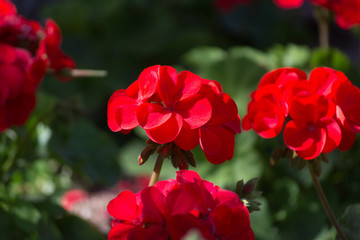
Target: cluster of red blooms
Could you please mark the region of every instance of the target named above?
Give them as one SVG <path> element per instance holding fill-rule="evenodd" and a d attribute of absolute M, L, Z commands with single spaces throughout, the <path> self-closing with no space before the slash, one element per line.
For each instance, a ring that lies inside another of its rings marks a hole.
<path fill-rule="evenodd" d="M 140 125 L 152 141 L 160 144 L 173 143 L 185 151 L 189 151 L 196 147 L 199 143 L 209 161 L 216 165 L 232 158 L 235 144 L 234 135 L 241 132 L 240 127 L 240 120 L 236 104 L 230 96 L 222 91 L 222 87 L 218 82 L 204 79 L 188 71 L 183 71 L 178 74 L 176 70 L 169 66 L 162 66 L 156 65 L 145 69 L 136 81 L 127 88 L 116 91 L 110 98 L 108 104 L 108 124 L 111 130 L 127 133 L 132 129 Z"/>
<path fill-rule="evenodd" d="M 134 239 L 138 240 L 147 239 L 167 240 L 168 239 L 176 240 L 181 239 L 191 230 L 197 230 L 204 239 L 228 239 L 226 240 L 239 239 L 250 240 L 255 238 L 250 226 L 249 213 L 245 205 L 234 192 L 221 189 L 210 182 L 201 179 L 197 172 L 186 170 L 177 171 L 177 178 L 158 182 L 154 186 L 146 188 L 135 194 L 130 191 L 123 191 L 108 204 L 108 213 L 115 218 L 111 222 L 112 228 L 108 235 L 108 239 Z"/>
<path fill-rule="evenodd" d="M 23 125 L 26 121 L 35 106 L 35 91 L 45 74 L 47 69 L 52 69 L 55 74 L 59 74 L 63 70 L 67 68 L 74 68 L 75 64 L 73 60 L 62 52 L 60 48 L 62 39 L 60 30 L 54 21 L 50 19 L 47 19 L 45 29 L 41 27 L 39 22 L 27 19 L 17 13 L 16 7 L 9 0 L 0 0 L 0 50 L 1 54 L 0 59 L 0 132 L 8 128 L 12 125 Z M 64 77 L 60 80 L 66 80 Z"/>
<path fill-rule="evenodd" d="M 351 27 L 355 25 L 360 25 L 360 0 L 307 0 L 312 4 L 323 7 L 330 10 L 334 12 L 337 24 L 341 27 L 346 29 Z M 251 0 L 217 0 L 217 4 L 220 9 L 227 11 L 235 7 L 236 6 L 246 4 L 251 2 Z M 280 7 L 285 9 L 289 9 L 298 8 L 302 6 L 305 0 L 273 0 L 276 5 Z"/>
<path fill-rule="evenodd" d="M 330 10 L 334 12 L 337 24 L 343 28 L 350 28 L 351 26 L 360 24 L 360 0 L 308 0 L 312 3 Z M 288 9 L 301 7 L 300 6 L 303 4 L 304 0 L 274 0 L 275 3 L 280 7 Z"/>
<path fill-rule="evenodd" d="M 258 89 L 251 94 L 251 101 L 248 106 L 248 112 L 243 121 L 242 126 L 244 130 L 254 129 L 261 137 L 268 138 L 272 138 L 278 135 L 282 130 L 284 124 L 283 138 L 285 143 L 290 149 L 295 150 L 298 156 L 306 160 L 313 159 L 323 153 L 328 153 L 337 148 L 341 150 L 347 150 L 353 145 L 356 133 L 360 133 L 360 90 L 350 82 L 344 74 L 338 71 L 324 67 L 319 67 L 312 71 L 308 79 L 306 73 L 296 68 L 282 68 L 274 70 L 264 75 L 259 84 Z"/>

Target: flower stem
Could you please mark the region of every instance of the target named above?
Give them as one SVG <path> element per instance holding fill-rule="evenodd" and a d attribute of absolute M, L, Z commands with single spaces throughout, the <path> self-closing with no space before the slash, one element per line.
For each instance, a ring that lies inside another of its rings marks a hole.
<path fill-rule="evenodd" d="M 331 208 L 325 194 L 317 177 L 315 174 L 312 164 L 309 161 L 308 165 L 310 173 L 311 176 L 314 184 L 314 186 L 320 199 L 326 213 L 333 226 L 335 227 L 340 238 L 340 239 L 345 240 L 346 240 L 346 238 L 339 225 Z"/>
<path fill-rule="evenodd" d="M 159 154 L 156 162 L 154 168 L 153 172 L 150 179 L 148 187 L 149 186 L 154 186 L 157 181 L 158 181 L 159 177 L 163 162 L 164 158 L 165 157 L 161 154 Z"/>
<path fill-rule="evenodd" d="M 319 47 L 325 49 L 329 49 L 329 13 L 327 9 L 321 8 L 320 7 L 316 9 L 315 15 L 318 25 Z"/>
<path fill-rule="evenodd" d="M 71 76 L 74 77 L 105 77 L 107 75 L 107 71 L 103 70 L 99 70 L 85 69 L 72 69 L 71 72 Z"/>

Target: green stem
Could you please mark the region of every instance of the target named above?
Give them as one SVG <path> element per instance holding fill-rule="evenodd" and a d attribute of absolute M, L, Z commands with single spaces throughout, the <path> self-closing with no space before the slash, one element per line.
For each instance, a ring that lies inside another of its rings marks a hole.
<path fill-rule="evenodd" d="M 311 176 L 314 184 L 314 186 L 320 199 L 326 213 L 333 226 L 335 227 L 339 236 L 342 240 L 346 240 L 346 238 L 339 225 L 331 208 L 325 194 L 317 177 L 315 174 L 314 170 L 311 163 L 309 161 L 308 165 L 310 173 Z"/>
<path fill-rule="evenodd" d="M 320 7 L 316 9 L 315 15 L 318 25 L 319 45 L 321 48 L 325 49 L 329 49 L 329 11 L 326 9 Z"/>
<path fill-rule="evenodd" d="M 149 186 L 154 186 L 157 181 L 158 181 L 160 173 L 164 159 L 164 156 L 160 153 L 158 156 L 157 160 L 155 164 L 153 172 L 150 179 L 148 187 Z"/>

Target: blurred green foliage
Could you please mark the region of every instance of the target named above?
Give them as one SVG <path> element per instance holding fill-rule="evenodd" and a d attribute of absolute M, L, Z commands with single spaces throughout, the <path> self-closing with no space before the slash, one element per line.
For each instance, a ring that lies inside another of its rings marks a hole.
<path fill-rule="evenodd" d="M 126 135 L 111 132 L 107 127 L 106 114 L 107 101 L 115 90 L 127 87 L 145 67 L 156 64 L 171 65 L 179 70 L 188 69 L 205 78 L 219 81 L 227 93 L 236 101 L 241 118 L 246 114 L 249 96 L 265 73 L 275 68 L 289 66 L 300 68 L 307 72 L 318 66 L 328 66 L 344 72 L 357 85 L 360 78 L 359 65 L 354 59 L 353 49 L 345 53 L 336 46 L 328 50 L 316 48 L 317 40 L 316 25 L 308 5 L 299 10 L 285 11 L 277 8 L 269 1 L 262 0 L 226 13 L 218 11 L 212 1 L 171 0 L 108 0 L 104 1 L 88 0 L 69 0 L 41 6 L 41 18 L 53 17 L 63 32 L 63 49 L 75 59 L 79 68 L 104 69 L 110 74 L 104 78 L 84 78 L 62 83 L 51 77 L 45 78 L 38 92 L 36 109 L 25 126 L 8 130 L 0 135 L 0 239 L 107 239 L 94 226 L 75 216 L 68 214 L 59 204 L 60 198 L 66 190 L 77 186 L 87 190 L 101 189 L 112 186 L 119 180 L 127 177 L 151 173 L 155 159 L 151 159 L 142 166 L 138 167 L 138 156 L 145 146 L 146 135 L 139 128 Z M 281 137 L 265 141 L 250 130 L 236 136 L 236 147 L 233 159 L 219 166 L 210 164 L 199 148 L 193 150 L 197 160 L 197 170 L 203 178 L 223 187 L 234 190 L 237 180 L 259 178 L 257 189 L 263 192 L 260 211 L 251 213 L 252 227 L 257 239 L 315 239 L 320 240 L 335 239 L 336 233 L 331 227 L 318 200 L 307 170 L 297 171 L 284 158 L 272 167 L 269 162 L 272 152 L 283 144 Z M 323 165 L 323 171 L 320 179 L 336 216 L 343 216 L 341 222 L 350 240 L 359 233 L 359 205 L 348 206 L 359 202 L 360 183 L 359 140 L 352 149 L 344 153 L 337 151 L 329 154 L 330 162 Z M 160 177 L 166 179 L 175 177 L 175 171 L 167 160 Z M 359 30 L 355 29 L 350 34 L 355 41 L 359 40 Z M 343 38 L 332 35 L 334 42 L 341 42 Z M 197 232 L 189 235 L 187 239 L 196 239 Z M 341 31 L 332 23 L 331 30 L 335 32 Z"/>

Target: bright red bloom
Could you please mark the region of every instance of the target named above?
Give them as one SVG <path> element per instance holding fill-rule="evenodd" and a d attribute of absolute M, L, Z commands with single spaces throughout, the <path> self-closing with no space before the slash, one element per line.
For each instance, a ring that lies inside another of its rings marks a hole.
<path fill-rule="evenodd" d="M 360 25 L 360 14 L 359 16 L 360 8 L 360 0 L 310 0 L 308 1 L 314 4 L 326 8 L 334 12 L 336 21 L 339 26 L 346 29 L 351 27 L 355 25 Z M 286 9 L 291 9 L 301 7 L 304 1 L 305 0 L 274 0 L 275 4 L 280 7 Z"/>
<path fill-rule="evenodd" d="M 49 68 L 54 70 L 55 75 L 62 81 L 67 81 L 71 79 L 60 72 L 71 69 L 75 69 L 76 65 L 73 59 L 69 56 L 64 53 L 61 49 L 62 37 L 61 32 L 57 24 L 51 19 L 47 19 L 45 27 L 45 37 L 41 40 L 39 48 L 37 53 L 41 58 L 47 60 Z"/>
<path fill-rule="evenodd" d="M 174 143 L 184 151 L 190 151 L 198 145 L 199 141 L 204 152 L 209 161 L 216 164 L 221 163 L 232 158 L 234 150 L 234 135 L 241 132 L 240 127 L 240 120 L 236 104 L 227 94 L 222 92 L 222 86 L 217 82 L 204 79 L 188 71 L 177 73 L 175 69 L 169 66 L 161 66 L 157 65 L 145 69 L 140 75 L 138 79 L 125 90 L 123 89 L 116 91 L 110 98 L 108 104 L 108 125 L 111 130 L 126 133 L 139 125 L 144 129 L 151 140 L 159 144 Z"/>
<path fill-rule="evenodd" d="M 292 120 L 285 126 L 283 135 L 285 144 L 291 149 L 295 150 L 298 156 L 302 157 L 304 159 L 312 159 L 320 155 L 322 152 L 327 153 L 332 151 L 340 144 L 341 138 L 341 128 L 333 117 L 335 113 L 335 104 L 321 95 L 300 96 L 299 95 L 294 99 L 290 114 Z"/>
<path fill-rule="evenodd" d="M 320 67 L 313 70 L 307 81 L 306 74 L 299 70 L 293 69 L 277 69 L 265 75 L 261 80 L 258 89 L 251 96 L 251 101 L 248 106 L 248 112 L 243 121 L 243 130 L 254 129 L 261 137 L 268 138 L 276 136 L 280 133 L 286 117 L 289 120 L 284 129 L 283 137 L 286 145 L 291 149 L 295 150 L 297 155 L 305 159 L 312 159 L 318 156 L 322 153 L 327 153 L 332 151 L 337 147 L 341 150 L 345 150 L 350 148 L 354 142 L 355 138 L 355 133 L 360 132 L 360 116 L 357 110 L 360 106 L 357 104 L 360 99 L 360 90 L 351 84 L 344 74 L 331 68 L 324 67 Z"/>
<path fill-rule="evenodd" d="M 140 240 L 145 239 L 181 239 L 192 229 L 197 229 L 204 239 L 254 239 L 254 235 L 250 227 L 249 212 L 243 203 L 235 193 L 226 190 L 222 190 L 218 187 L 207 181 L 201 179 L 197 173 L 192 171 L 183 170 L 177 172 L 177 180 L 172 180 L 159 182 L 152 187 L 147 187 L 140 192 L 141 198 L 141 204 L 143 204 L 142 213 L 140 218 L 138 209 L 139 203 L 135 204 L 134 197 L 126 199 L 122 197 L 120 200 L 112 200 L 109 204 L 109 213 L 117 219 L 113 220 L 118 224 L 114 225 L 108 236 L 108 239 L 122 239 L 127 235 L 129 240 L 134 239 Z M 117 231 L 113 230 L 116 226 L 130 222 L 129 227 L 117 228 Z M 123 209 L 131 209 L 131 214 L 123 213 Z M 142 219 L 142 221 L 130 221 L 134 219 Z M 126 192 L 127 195 L 132 196 L 131 192 Z M 117 211 L 117 217 L 114 216 Z M 117 198 L 121 197 L 121 193 Z"/>

